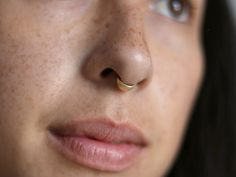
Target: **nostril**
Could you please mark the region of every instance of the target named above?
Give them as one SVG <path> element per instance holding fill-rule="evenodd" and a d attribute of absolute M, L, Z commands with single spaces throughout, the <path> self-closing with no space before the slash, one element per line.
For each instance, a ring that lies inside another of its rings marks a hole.
<path fill-rule="evenodd" d="M 115 72 L 114 70 L 110 68 L 107 68 L 103 70 L 101 74 L 102 77 L 105 78 L 112 74 L 116 73 Z"/>

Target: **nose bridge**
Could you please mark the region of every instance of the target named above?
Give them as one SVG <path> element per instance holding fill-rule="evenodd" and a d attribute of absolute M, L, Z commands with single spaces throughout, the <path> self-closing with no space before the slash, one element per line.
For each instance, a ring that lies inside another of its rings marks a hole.
<path fill-rule="evenodd" d="M 141 12 L 137 9 L 134 9 L 126 7 L 125 9 L 118 10 L 115 10 L 114 14 L 111 20 L 112 20 L 110 29 L 107 36 L 107 42 L 111 42 L 110 43 L 109 45 L 113 45 L 117 48 L 122 47 L 137 47 L 141 49 L 141 47 L 146 48 L 145 43 L 143 29 L 143 21 Z"/>

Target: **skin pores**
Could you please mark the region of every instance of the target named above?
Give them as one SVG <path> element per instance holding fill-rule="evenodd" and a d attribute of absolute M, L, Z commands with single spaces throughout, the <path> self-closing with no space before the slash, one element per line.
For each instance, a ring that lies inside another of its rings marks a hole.
<path fill-rule="evenodd" d="M 62 1 L 54 0 L 49 1 L 43 0 L 0 0 L 0 137 L 0 176 L 11 177 L 49 177 L 54 176 L 65 177 L 134 177 L 138 176 L 153 177 L 161 177 L 167 172 L 175 158 L 181 143 L 184 132 L 200 86 L 204 70 L 204 63 L 201 49 L 200 32 L 203 8 L 203 1 L 193 1 L 194 9 L 188 22 L 182 23 L 149 9 L 150 1 L 139 0 L 133 1 L 121 0 L 117 1 L 75 0 Z M 92 169 L 85 166 L 76 164 L 63 156 L 51 147 L 47 135 L 49 126 L 79 117 L 83 121 L 104 117 L 110 117 L 114 122 L 129 124 L 136 127 L 142 132 L 148 143 L 142 154 L 138 156 L 135 163 L 127 169 L 116 173 Z M 124 82 L 133 84 L 138 83 L 136 88 L 128 92 L 120 92 L 117 88 L 115 75 L 119 75 Z M 103 71 L 109 68 L 114 71 L 104 75 Z"/>

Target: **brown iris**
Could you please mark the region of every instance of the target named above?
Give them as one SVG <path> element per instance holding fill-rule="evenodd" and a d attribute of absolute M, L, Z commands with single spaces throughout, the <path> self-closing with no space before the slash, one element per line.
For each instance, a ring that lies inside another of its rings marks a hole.
<path fill-rule="evenodd" d="M 181 15 L 183 13 L 185 6 L 185 4 L 186 0 L 168 0 L 168 6 L 173 15 L 177 17 Z"/>

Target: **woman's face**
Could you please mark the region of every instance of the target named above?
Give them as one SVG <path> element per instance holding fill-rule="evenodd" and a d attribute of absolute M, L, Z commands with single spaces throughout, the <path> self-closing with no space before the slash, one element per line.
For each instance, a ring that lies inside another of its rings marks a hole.
<path fill-rule="evenodd" d="M 0 138 L 0 176 L 9 177 L 93 177 L 97 176 L 106 177 L 161 177 L 167 172 L 175 158 L 180 146 L 185 128 L 199 88 L 204 70 L 204 64 L 201 47 L 200 32 L 204 6 L 204 0 L 52 0 L 0 0 Z M 132 90 L 124 92 L 118 89 L 116 81 L 117 76 L 126 84 L 136 84 Z"/>

